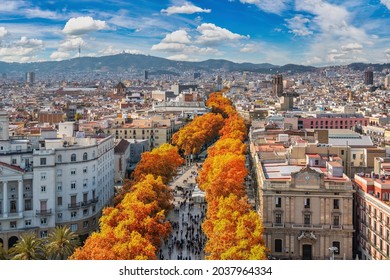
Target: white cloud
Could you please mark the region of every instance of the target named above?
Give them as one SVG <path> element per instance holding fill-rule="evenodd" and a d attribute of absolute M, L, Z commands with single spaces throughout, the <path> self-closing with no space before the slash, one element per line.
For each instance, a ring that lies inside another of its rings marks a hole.
<path fill-rule="evenodd" d="M 171 33 L 166 35 L 166 36 L 162 41 L 162 42 L 167 43 L 176 43 L 187 44 L 191 43 L 191 38 L 187 32 L 188 31 L 182 30 L 178 30 Z"/>
<path fill-rule="evenodd" d="M 6 13 L 16 11 L 21 7 L 25 5 L 24 1 L 12 0 L 2 0 L 0 3 L 0 13 Z"/>
<path fill-rule="evenodd" d="M 169 15 L 176 14 L 185 14 L 204 13 L 210 13 L 211 11 L 211 9 L 204 9 L 196 6 L 191 3 L 187 2 L 180 6 L 172 6 L 166 9 L 162 9 L 161 12 L 161 13 Z"/>
<path fill-rule="evenodd" d="M 48 10 L 42 10 L 36 7 L 35 8 L 31 8 L 25 9 L 22 11 L 26 18 L 35 18 L 54 19 L 61 19 L 64 17 L 56 12 Z"/>
<path fill-rule="evenodd" d="M 22 36 L 20 40 L 16 44 L 25 48 L 42 48 L 44 45 L 43 41 L 38 39 L 28 39 L 27 37 L 23 36 Z"/>
<path fill-rule="evenodd" d="M 254 44 L 247 44 L 243 46 L 240 50 L 240 52 L 245 53 L 253 53 L 259 51 L 259 47 Z"/>
<path fill-rule="evenodd" d="M 349 44 L 342 45 L 341 48 L 344 51 L 360 51 L 364 48 L 363 47 L 361 44 L 357 43 L 347 43 Z"/>
<path fill-rule="evenodd" d="M 268 13 L 280 14 L 285 10 L 287 9 L 287 3 L 291 1 L 289 0 L 240 0 L 241 3 L 246 4 L 251 4 L 255 5 L 261 10 Z"/>
<path fill-rule="evenodd" d="M 94 20 L 92 17 L 88 16 L 86 17 L 81 17 L 73 18 L 69 19 L 65 26 L 63 30 L 64 33 L 71 35 L 81 35 L 89 32 L 106 29 L 109 27 L 105 21 L 98 20 Z"/>
<path fill-rule="evenodd" d="M 159 51 L 172 52 L 182 51 L 186 46 L 185 44 L 177 43 L 171 43 L 159 42 L 161 43 L 152 46 L 151 50 L 155 51 Z"/>
<path fill-rule="evenodd" d="M 51 59 L 56 60 L 61 60 L 66 59 L 70 57 L 70 54 L 66 52 L 60 51 L 56 51 L 54 52 L 50 55 L 50 57 Z"/>
<path fill-rule="evenodd" d="M 198 61 L 200 60 L 194 57 L 189 57 L 188 55 L 184 54 L 177 54 L 179 55 L 175 55 L 167 57 L 167 59 L 179 61 Z"/>
<path fill-rule="evenodd" d="M 381 3 L 384 5 L 390 10 L 390 0 L 381 0 Z"/>
<path fill-rule="evenodd" d="M 4 27 L 0 27 L 0 39 L 5 37 L 8 33 L 8 30 Z"/>
<path fill-rule="evenodd" d="M 197 27 L 197 31 L 201 34 L 197 39 L 197 42 L 201 44 L 214 44 L 221 43 L 225 41 L 242 39 L 243 38 L 247 38 L 244 36 L 239 34 L 233 33 L 227 29 L 219 27 L 214 24 L 210 23 L 203 23 L 203 24 Z"/>
<path fill-rule="evenodd" d="M 297 36 L 307 36 L 313 34 L 313 30 L 312 32 L 307 26 L 308 23 L 310 23 L 310 21 L 309 19 L 304 17 L 301 15 L 296 15 L 296 16 L 290 19 L 286 19 L 287 24 L 285 25 L 290 29 L 289 32 Z"/>
<path fill-rule="evenodd" d="M 74 38 L 69 38 L 61 43 L 59 49 L 59 51 L 65 51 L 76 50 L 80 47 L 85 47 L 86 45 L 85 41 L 80 37 L 72 37 Z"/>

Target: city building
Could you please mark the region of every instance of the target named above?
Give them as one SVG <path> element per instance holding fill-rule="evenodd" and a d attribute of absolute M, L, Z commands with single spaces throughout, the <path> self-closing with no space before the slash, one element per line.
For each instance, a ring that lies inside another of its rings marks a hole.
<path fill-rule="evenodd" d="M 6 250 L 11 247 L 19 240 L 21 234 L 27 231 L 32 231 L 39 237 L 47 237 L 49 232 L 57 226 L 65 225 L 83 238 L 98 228 L 98 220 L 104 207 L 112 203 L 114 192 L 114 140 L 113 136 L 103 137 L 81 137 L 67 136 L 60 138 L 56 138 L 56 132 L 49 131 L 45 134 L 51 137 L 40 136 L 37 141 L 31 141 L 26 137 L 8 137 L 8 114 L 0 112 L 0 124 L 2 129 L 0 135 L 0 183 L 1 187 L 0 202 L 0 240 Z"/>
<path fill-rule="evenodd" d="M 367 85 L 373 85 L 373 71 L 371 70 L 366 70 L 364 73 L 364 84 Z"/>
<path fill-rule="evenodd" d="M 263 151 L 278 154 L 284 151 L 282 145 L 278 151 L 266 146 L 259 146 L 254 159 L 256 174 L 256 179 L 258 183 L 258 202 L 257 207 L 264 226 L 264 239 L 272 258 L 283 259 L 313 259 L 317 260 L 332 259 L 353 259 L 353 235 L 354 231 L 353 224 L 353 190 L 351 180 L 344 174 L 340 158 L 334 157 L 324 162 L 316 161 L 311 155 L 307 155 L 306 165 L 298 165 L 288 164 L 283 158 L 262 156 Z"/>
<path fill-rule="evenodd" d="M 382 157 L 377 157 L 375 160 L 375 167 L 373 172 L 369 173 L 365 173 L 355 174 L 353 182 L 356 191 L 355 200 L 355 221 L 357 250 L 362 260 L 382 260 L 390 258 L 390 158 Z"/>
<path fill-rule="evenodd" d="M 272 91 L 274 96 L 276 96 L 281 97 L 283 93 L 283 78 L 281 74 L 276 74 L 278 75 L 273 76 Z"/>
<path fill-rule="evenodd" d="M 31 84 L 31 85 L 35 84 L 35 79 L 36 77 L 35 72 L 27 72 L 25 75 L 25 79 L 26 83 Z"/>

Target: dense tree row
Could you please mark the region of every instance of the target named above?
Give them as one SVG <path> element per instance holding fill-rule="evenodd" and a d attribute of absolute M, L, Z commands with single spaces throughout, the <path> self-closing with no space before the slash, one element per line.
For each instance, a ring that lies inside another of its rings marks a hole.
<path fill-rule="evenodd" d="M 144 153 L 134 172 L 133 182 L 126 181 L 123 192 L 119 196 L 116 206 L 105 208 L 100 219 L 100 231 L 92 234 L 86 241 L 83 247 L 77 249 L 70 259 L 119 260 L 124 260 L 128 259 L 139 260 L 156 259 L 156 252 L 162 241 L 168 236 L 171 231 L 171 225 L 166 219 L 166 212 L 172 208 L 172 201 L 173 197 L 167 185 L 168 182 L 176 173 L 177 168 L 183 163 L 183 159 L 179 156 L 177 147 L 174 147 L 168 144 L 164 144 L 150 152 Z"/>
<path fill-rule="evenodd" d="M 178 147 L 183 151 L 185 155 L 193 154 L 197 154 L 200 152 L 203 145 L 212 141 L 218 136 L 219 131 L 222 127 L 224 123 L 223 117 L 220 114 L 208 113 L 201 116 L 195 117 L 193 121 L 186 125 L 173 135 L 172 139 L 172 143 Z"/>
<path fill-rule="evenodd" d="M 243 141 L 246 137 L 247 131 L 244 121 L 236 112 L 230 101 L 219 93 L 212 93 L 207 103 L 215 113 L 220 113 L 225 117 L 224 125 L 219 132 L 220 138 L 208 151 L 208 156 L 203 165 L 198 178 L 199 187 L 206 192 L 206 200 L 208 204 L 206 219 L 202 226 L 204 231 L 208 238 L 205 249 L 207 259 L 215 260 L 224 259 L 265 259 L 267 250 L 262 237 L 263 229 L 259 216 L 249 205 L 244 182 L 247 172 L 245 165 L 245 157 L 246 147 Z"/>

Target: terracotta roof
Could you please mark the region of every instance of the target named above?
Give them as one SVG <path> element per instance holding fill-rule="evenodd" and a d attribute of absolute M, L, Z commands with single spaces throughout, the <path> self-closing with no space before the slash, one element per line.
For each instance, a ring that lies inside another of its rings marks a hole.
<path fill-rule="evenodd" d="M 115 146 L 114 151 L 115 154 L 124 154 L 126 150 L 130 144 L 129 142 L 123 139 L 121 139 L 121 141 Z"/>

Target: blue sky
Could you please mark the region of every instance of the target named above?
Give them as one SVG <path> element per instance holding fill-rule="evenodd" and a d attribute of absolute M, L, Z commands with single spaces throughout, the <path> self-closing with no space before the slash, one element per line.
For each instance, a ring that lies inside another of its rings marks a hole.
<path fill-rule="evenodd" d="M 26 62 L 69 59 L 78 56 L 79 46 L 82 56 L 104 56 L 122 52 L 146 54 L 178 60 L 193 61 L 200 61 L 212 58 L 222 58 L 237 62 L 270 63 L 281 65 L 292 63 L 317 66 L 347 64 L 354 62 L 390 63 L 390 0 L 191 0 L 100 0 L 96 1 L 84 0 L 36 1 L 30 0 L 0 0 L 0 61 L 17 62 Z"/>

